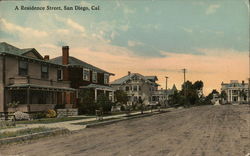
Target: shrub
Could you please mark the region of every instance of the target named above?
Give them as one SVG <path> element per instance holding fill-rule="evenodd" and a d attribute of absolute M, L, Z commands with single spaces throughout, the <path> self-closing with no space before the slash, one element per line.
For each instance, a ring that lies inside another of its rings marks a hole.
<path fill-rule="evenodd" d="M 49 118 L 55 118 L 57 115 L 55 111 L 56 110 L 50 109 L 47 111 L 46 117 Z"/>
<path fill-rule="evenodd" d="M 21 112 L 22 111 L 18 111 L 14 113 L 15 119 L 18 120 L 30 120 L 30 118 L 29 114 Z"/>
<path fill-rule="evenodd" d="M 46 112 L 40 112 L 32 114 L 32 118 L 35 119 L 39 119 L 47 117 L 46 116 Z"/>

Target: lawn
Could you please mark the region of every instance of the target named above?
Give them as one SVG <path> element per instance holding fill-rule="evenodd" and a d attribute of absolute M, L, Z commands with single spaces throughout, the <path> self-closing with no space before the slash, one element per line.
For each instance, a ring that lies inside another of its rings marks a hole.
<path fill-rule="evenodd" d="M 16 121 L 16 124 L 46 124 L 59 122 L 70 121 L 84 119 L 93 118 L 93 116 L 88 116 L 84 117 L 71 117 L 55 118 L 46 118 L 31 120 L 20 121 Z"/>
<path fill-rule="evenodd" d="M 11 137 L 15 137 L 25 135 L 32 134 L 40 132 L 42 132 L 54 129 L 55 128 L 47 128 L 43 127 L 40 127 L 36 128 L 30 128 L 21 130 L 15 131 L 4 132 L 0 133 L 0 139 L 5 138 Z"/>

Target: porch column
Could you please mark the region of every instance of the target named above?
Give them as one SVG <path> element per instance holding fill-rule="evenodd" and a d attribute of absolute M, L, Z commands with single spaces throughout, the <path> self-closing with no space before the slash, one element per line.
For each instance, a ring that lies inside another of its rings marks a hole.
<path fill-rule="evenodd" d="M 110 92 L 112 93 L 112 102 L 115 102 L 114 95 L 114 91 Z"/>
<path fill-rule="evenodd" d="M 27 100 L 26 103 L 27 101 L 27 108 L 29 113 L 30 111 L 30 88 L 28 86 L 27 91 L 27 98 L 26 96 Z"/>
<path fill-rule="evenodd" d="M 97 89 L 95 89 L 95 101 L 97 101 Z"/>
<path fill-rule="evenodd" d="M 26 98 L 27 102 L 28 106 L 30 103 L 30 88 L 27 88 L 27 98 L 26 96 L 27 100 Z"/>
<path fill-rule="evenodd" d="M 231 94 L 230 95 L 230 102 L 234 101 L 232 100 L 233 98 L 232 99 L 233 95 L 232 93 L 234 92 L 231 90 L 230 89 Z"/>

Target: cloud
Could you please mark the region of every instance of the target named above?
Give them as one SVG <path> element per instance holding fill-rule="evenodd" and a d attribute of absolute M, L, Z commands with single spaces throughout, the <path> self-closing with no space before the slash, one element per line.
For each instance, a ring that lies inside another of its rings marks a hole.
<path fill-rule="evenodd" d="M 54 49 L 59 48 L 57 46 L 49 43 L 45 43 L 47 44 L 43 44 L 39 45 L 39 47 L 44 48 L 49 48 Z"/>
<path fill-rule="evenodd" d="M 134 14 L 136 11 L 136 9 L 127 8 L 125 7 L 123 11 L 124 11 L 125 14 Z"/>
<path fill-rule="evenodd" d="M 20 26 L 7 21 L 6 19 L 2 18 L 0 18 L 0 28 L 5 31 L 9 33 L 14 34 L 19 33 L 20 37 L 22 35 L 28 36 L 32 37 L 30 36 L 39 37 L 47 37 L 48 35 L 48 33 L 44 31 L 38 30 L 32 28 Z"/>
<path fill-rule="evenodd" d="M 86 32 L 85 31 L 85 27 L 81 25 L 73 20 L 69 18 L 66 18 L 60 17 L 57 15 L 55 15 L 55 19 L 58 21 L 62 22 L 66 24 L 70 27 L 77 31 L 81 32 L 82 33 Z"/>
<path fill-rule="evenodd" d="M 205 11 L 206 15 L 207 15 L 215 13 L 218 8 L 220 8 L 220 5 L 211 5 L 206 9 L 206 13 Z"/>
<path fill-rule="evenodd" d="M 129 40 L 128 42 L 128 46 L 131 47 L 140 46 L 138 45 L 143 45 L 143 43 L 138 41 L 133 41 Z"/>
<path fill-rule="evenodd" d="M 188 33 L 192 33 L 193 31 L 193 30 L 189 28 L 181 27 L 181 29 Z"/>
<path fill-rule="evenodd" d="M 60 34 L 65 34 L 66 35 L 70 33 L 68 29 L 59 29 L 55 31 Z"/>

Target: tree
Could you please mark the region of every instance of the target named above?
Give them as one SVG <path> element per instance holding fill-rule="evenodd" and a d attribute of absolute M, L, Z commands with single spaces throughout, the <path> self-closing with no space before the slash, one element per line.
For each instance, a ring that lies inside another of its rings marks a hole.
<path fill-rule="evenodd" d="M 220 95 L 219 94 L 219 92 L 215 89 L 213 89 L 211 93 L 208 94 L 208 96 L 206 96 L 205 100 L 205 104 L 212 105 L 211 99 L 212 101 L 214 94 Z"/>
<path fill-rule="evenodd" d="M 144 101 L 140 96 L 138 100 L 139 108 L 141 110 L 141 114 L 143 114 L 144 108 Z"/>
<path fill-rule="evenodd" d="M 108 96 L 107 96 L 104 94 L 100 94 L 97 99 L 96 105 L 97 103 L 97 109 L 101 110 L 105 113 L 109 113 L 110 112 L 112 107 L 114 104 L 109 100 Z"/>
<path fill-rule="evenodd" d="M 79 92 L 79 96 L 80 100 L 78 104 L 79 114 L 95 114 L 95 111 L 97 107 L 95 101 L 94 95 L 94 91 L 89 89 L 87 90 L 82 90 Z"/>
<path fill-rule="evenodd" d="M 169 96 L 169 100 L 168 102 L 170 106 L 177 107 L 182 106 L 187 107 L 197 105 L 201 105 L 203 102 L 203 97 L 201 96 L 199 96 L 200 90 L 203 90 L 203 87 L 204 85 L 202 81 L 196 81 L 194 84 L 190 81 L 186 81 L 182 86 L 182 90 L 179 92 L 174 92 L 174 94 Z"/>
<path fill-rule="evenodd" d="M 222 91 L 221 92 L 220 96 L 223 101 L 227 100 L 227 94 L 224 90 Z"/>
<path fill-rule="evenodd" d="M 115 96 L 116 102 L 118 102 L 122 104 L 125 104 L 126 105 L 128 101 L 128 97 L 127 93 L 122 90 L 117 90 L 116 92 L 115 90 L 115 94 L 114 92 Z"/>
<path fill-rule="evenodd" d="M 240 95 L 240 103 L 242 103 L 242 98 L 245 99 L 247 98 L 247 95 L 244 89 L 242 89 L 242 91 L 241 89 L 239 93 Z"/>

